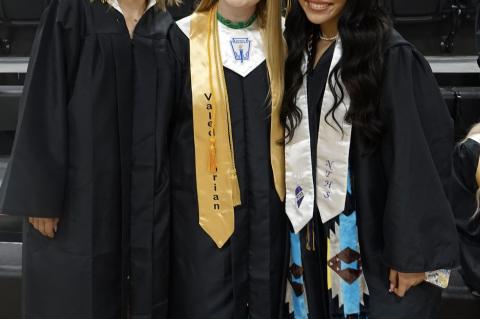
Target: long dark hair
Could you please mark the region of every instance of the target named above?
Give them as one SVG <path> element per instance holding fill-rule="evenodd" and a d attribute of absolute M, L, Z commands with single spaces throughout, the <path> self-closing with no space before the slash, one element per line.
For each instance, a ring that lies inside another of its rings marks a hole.
<path fill-rule="evenodd" d="M 345 93 L 341 86 L 336 90 L 337 81 L 340 77 L 351 99 L 351 104 L 345 120 L 355 126 L 364 136 L 368 141 L 374 143 L 377 138 L 382 135 L 383 128 L 379 105 L 381 84 L 383 76 L 383 58 L 385 47 L 392 30 L 392 24 L 390 18 L 382 8 L 380 0 L 347 0 L 345 7 L 339 21 L 338 29 L 343 48 L 342 58 L 333 70 L 328 80 L 328 84 L 335 96 L 334 105 L 324 116 L 332 115 L 337 126 L 341 129 L 338 121 L 335 117 L 335 111 L 343 101 Z M 291 7 L 286 19 L 285 37 L 289 53 L 286 60 L 285 89 L 284 101 L 282 107 L 281 120 L 286 130 L 286 140 L 290 141 L 302 118 L 302 114 L 296 103 L 296 96 L 303 82 L 302 62 L 307 51 L 310 58 L 307 72 L 311 71 L 316 53 L 316 44 L 320 31 L 320 27 L 311 23 L 298 2 L 303 0 L 292 0 Z"/>

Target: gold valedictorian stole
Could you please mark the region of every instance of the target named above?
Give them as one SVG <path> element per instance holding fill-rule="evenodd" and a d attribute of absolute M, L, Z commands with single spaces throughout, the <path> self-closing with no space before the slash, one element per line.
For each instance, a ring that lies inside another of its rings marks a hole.
<path fill-rule="evenodd" d="M 202 228 L 213 240 L 219 248 L 223 247 L 232 235 L 234 230 L 234 207 L 241 205 L 241 196 L 234 158 L 234 148 L 231 125 L 230 110 L 221 54 L 219 40 L 217 16 L 217 6 L 206 12 L 197 12 L 192 15 L 190 22 L 190 58 L 193 112 L 196 176 L 199 213 L 199 223 Z M 282 200 L 285 192 L 283 180 L 284 173 L 283 162 L 283 145 L 277 142 L 283 137 L 283 130 L 279 124 L 279 120 L 275 120 L 278 116 L 278 110 L 272 111 L 272 134 L 271 151 L 272 163 L 277 190 Z M 271 92 L 272 95 L 279 92 Z"/>

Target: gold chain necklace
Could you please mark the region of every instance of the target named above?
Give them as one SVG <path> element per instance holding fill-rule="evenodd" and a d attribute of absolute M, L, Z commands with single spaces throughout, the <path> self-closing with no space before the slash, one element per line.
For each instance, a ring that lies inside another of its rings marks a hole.
<path fill-rule="evenodd" d="M 331 37 L 326 37 L 322 35 L 319 35 L 319 37 L 321 40 L 331 42 L 337 40 L 339 38 L 339 34 L 337 33 L 335 36 Z"/>

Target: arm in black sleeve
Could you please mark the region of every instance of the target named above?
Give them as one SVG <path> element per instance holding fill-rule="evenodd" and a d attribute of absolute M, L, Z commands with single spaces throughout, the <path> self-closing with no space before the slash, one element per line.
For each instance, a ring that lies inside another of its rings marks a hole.
<path fill-rule="evenodd" d="M 408 45 L 402 45 L 390 49 L 386 57 L 385 79 L 382 98 L 382 105 L 385 115 L 387 132 L 382 145 L 385 173 L 388 178 L 388 191 L 383 220 L 384 246 L 384 259 L 391 268 L 403 272 L 422 272 L 453 268 L 457 265 L 458 253 L 458 241 L 452 212 L 447 195 L 448 186 L 451 175 L 451 157 L 453 145 L 453 123 L 428 63 L 415 49 Z"/>
<path fill-rule="evenodd" d="M 80 18 L 82 13 L 79 4 L 83 1 L 53 0 L 43 14 L 32 51 L 28 73 L 20 106 L 20 114 L 12 156 L 0 194 L 0 211 L 7 214 L 37 217 L 58 217 L 62 215 L 67 176 L 68 131 L 67 110 L 70 93 L 73 88 L 82 40 L 81 31 L 82 23 Z"/>

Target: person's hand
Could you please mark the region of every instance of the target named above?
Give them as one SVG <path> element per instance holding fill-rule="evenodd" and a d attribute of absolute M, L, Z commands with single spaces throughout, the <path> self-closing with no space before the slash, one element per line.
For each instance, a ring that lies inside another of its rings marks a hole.
<path fill-rule="evenodd" d="M 420 284 L 424 281 L 426 277 L 425 273 L 402 273 L 392 269 L 391 268 L 389 277 L 390 283 L 390 287 L 389 292 L 394 293 L 399 297 L 404 297 L 408 290 Z"/>
<path fill-rule="evenodd" d="M 33 228 L 40 232 L 43 235 L 50 238 L 54 238 L 57 231 L 58 224 L 60 219 L 58 218 L 45 218 L 29 217 L 28 219 L 29 223 L 33 226 Z"/>

